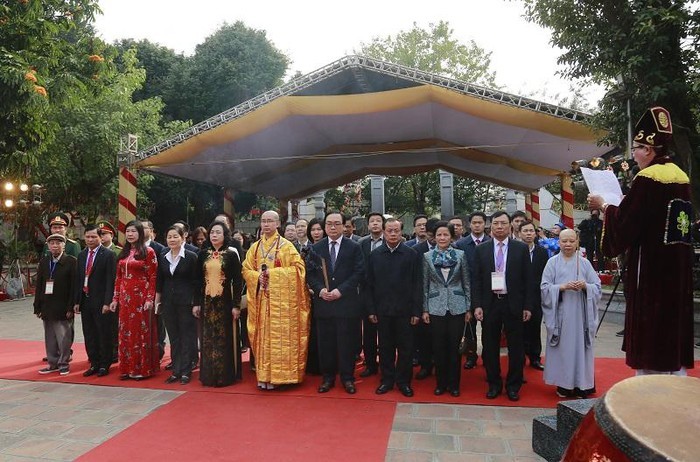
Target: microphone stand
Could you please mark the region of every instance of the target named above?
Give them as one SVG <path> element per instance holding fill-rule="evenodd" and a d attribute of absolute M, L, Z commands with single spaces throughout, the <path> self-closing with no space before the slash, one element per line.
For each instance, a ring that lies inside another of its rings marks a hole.
<path fill-rule="evenodd" d="M 607 313 L 610 305 L 618 289 L 620 282 L 624 275 L 626 270 L 626 260 L 620 269 L 618 277 L 613 289 L 608 300 L 605 308 L 597 327 L 595 336 L 597 339 L 598 332 Z"/>

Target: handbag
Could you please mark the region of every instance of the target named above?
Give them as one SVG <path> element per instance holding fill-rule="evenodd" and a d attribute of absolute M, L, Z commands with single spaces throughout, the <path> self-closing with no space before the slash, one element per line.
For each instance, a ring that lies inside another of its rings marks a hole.
<path fill-rule="evenodd" d="M 459 343 L 458 347 L 458 351 L 460 355 L 472 355 L 476 354 L 476 338 L 471 323 L 465 321 L 465 326 L 463 331 L 463 335 Z M 471 338 L 467 338 L 468 328 Z"/>

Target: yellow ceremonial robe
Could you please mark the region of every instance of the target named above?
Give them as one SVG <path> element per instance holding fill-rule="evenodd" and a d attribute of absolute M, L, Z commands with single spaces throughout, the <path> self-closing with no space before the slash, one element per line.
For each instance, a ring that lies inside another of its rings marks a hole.
<path fill-rule="evenodd" d="M 255 356 L 257 381 L 275 384 L 287 384 L 300 383 L 303 379 L 306 364 L 309 329 L 310 302 L 305 282 L 305 266 L 303 260 L 292 243 L 282 237 L 277 232 L 269 238 L 263 237 L 252 245 L 246 256 L 242 269 L 243 277 L 247 285 L 248 319 L 247 323 L 251 347 Z M 262 264 L 266 264 L 269 274 L 268 289 L 260 286 L 259 281 Z"/>

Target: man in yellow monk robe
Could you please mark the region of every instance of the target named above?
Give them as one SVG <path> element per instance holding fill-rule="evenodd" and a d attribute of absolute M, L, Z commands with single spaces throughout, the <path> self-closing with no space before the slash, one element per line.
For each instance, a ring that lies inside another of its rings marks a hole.
<path fill-rule="evenodd" d="M 274 389 L 277 385 L 300 383 L 303 379 L 307 355 L 310 305 L 308 292 L 305 281 L 305 265 L 294 245 L 289 241 L 279 235 L 278 230 L 280 223 L 279 215 L 273 211 L 265 211 L 261 218 L 261 239 L 252 245 L 246 256 L 242 270 L 244 279 L 247 285 L 248 315 L 247 325 L 252 349 L 256 360 L 256 373 L 258 381 L 258 388 L 265 390 Z"/>

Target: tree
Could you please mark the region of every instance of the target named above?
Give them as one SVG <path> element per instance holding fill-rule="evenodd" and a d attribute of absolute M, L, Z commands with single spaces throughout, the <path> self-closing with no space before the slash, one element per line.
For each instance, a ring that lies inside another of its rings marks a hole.
<path fill-rule="evenodd" d="M 290 62 L 288 57 L 279 50 L 267 39 L 265 31 L 253 29 L 238 21 L 233 24 L 225 24 L 196 48 L 194 56 L 173 67 L 171 79 L 164 89 L 163 99 L 168 103 L 171 116 L 176 119 L 198 122 L 228 109 L 244 101 L 280 85 Z"/>
<path fill-rule="evenodd" d="M 422 29 L 415 22 L 412 29 L 399 32 L 395 37 L 375 38 L 368 44 L 361 44 L 361 48 L 356 53 L 469 82 L 491 87 L 495 87 L 495 72 L 489 71 L 491 54 L 480 47 L 472 40 L 467 46 L 453 38 L 453 31 L 445 21 L 441 21 L 437 24 L 430 24 L 428 30 Z M 385 193 L 387 208 L 400 215 L 407 213 L 435 214 L 439 212 L 440 194 L 439 173 L 434 171 L 403 177 L 388 177 L 385 183 Z M 455 212 L 465 214 L 484 206 L 476 200 L 486 188 L 482 182 L 466 178 L 454 177 Z"/>
<path fill-rule="evenodd" d="M 565 65 L 564 76 L 585 81 L 604 84 L 609 91 L 601 101 L 592 122 L 595 127 L 610 131 L 600 142 L 626 146 L 627 130 L 626 104 L 629 98 L 634 118 L 640 116 L 647 107 L 660 105 L 670 110 L 674 129 L 674 150 L 678 157 L 678 163 L 687 171 L 697 171 L 700 166 L 700 11 L 695 0 L 523 0 L 529 20 L 552 30 L 551 44 L 563 49 L 558 62 Z M 696 206 L 700 200 L 700 175 L 692 175 L 691 180 Z"/>
<path fill-rule="evenodd" d="M 102 64 L 102 59 L 99 53 L 100 42 L 92 43 L 90 24 L 99 8 L 96 0 L 75 0 L 68 2 L 60 0 L 49 0 L 39 1 L 20 0 L 0 3 L 0 127 L 0 173 L 12 176 L 24 176 L 37 161 L 44 148 L 46 142 L 50 141 L 58 126 L 49 116 L 51 109 L 72 96 L 74 92 L 85 84 Z"/>

